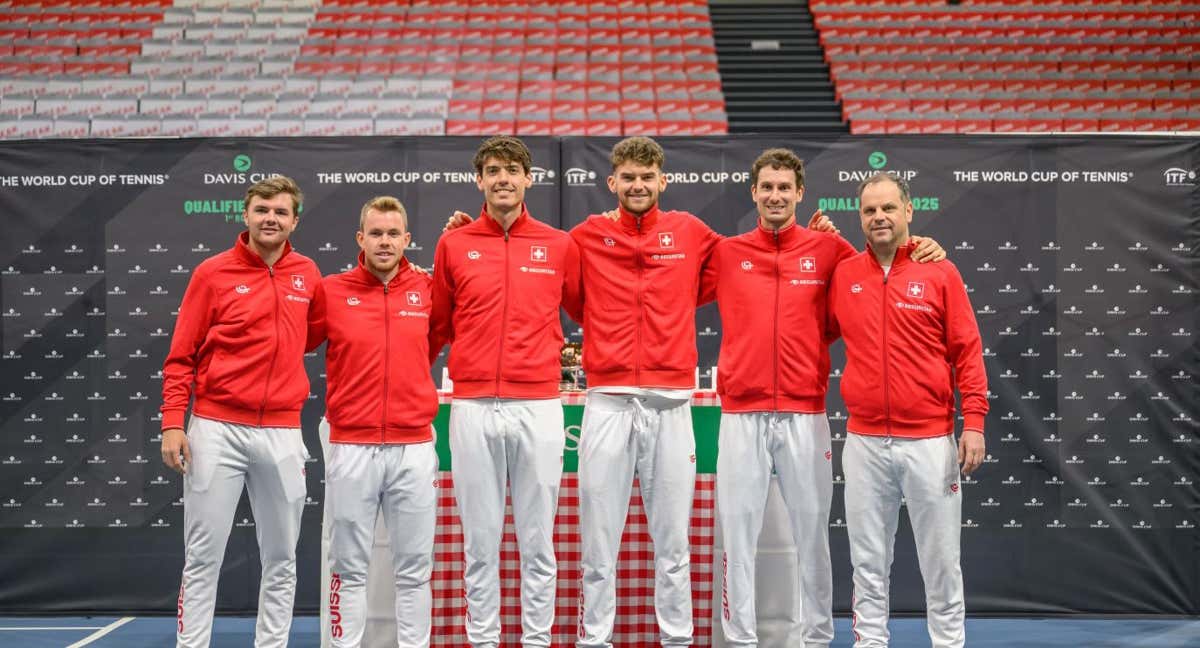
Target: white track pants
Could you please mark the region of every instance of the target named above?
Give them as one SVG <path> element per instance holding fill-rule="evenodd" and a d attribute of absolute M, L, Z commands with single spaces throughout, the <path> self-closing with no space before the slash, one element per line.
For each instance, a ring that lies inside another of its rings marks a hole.
<path fill-rule="evenodd" d="M 773 470 L 778 476 L 781 495 L 789 514 L 801 584 L 801 635 L 805 647 L 828 646 L 833 637 L 832 602 L 832 575 L 828 530 L 832 494 L 831 437 L 825 414 L 749 413 L 721 415 L 716 493 L 724 546 L 723 569 L 722 627 L 729 646 L 759 646 L 756 628 L 755 579 L 756 551 Z"/>
<path fill-rule="evenodd" d="M 693 624 L 690 572 L 689 526 L 695 486 L 695 442 L 689 402 L 663 408 L 654 407 L 640 397 L 589 392 L 582 422 L 579 456 L 580 514 L 582 542 L 582 600 L 577 647 L 610 647 L 615 617 L 617 560 L 631 493 L 633 477 L 637 473 L 655 555 L 655 608 L 663 645 L 691 645 Z"/>
<path fill-rule="evenodd" d="M 226 544 L 243 486 L 248 490 L 262 565 L 255 643 L 257 648 L 286 646 L 292 618 L 296 579 L 296 548 L 306 493 L 305 462 L 308 455 L 299 428 L 266 428 L 215 421 L 194 416 L 189 421 L 188 438 L 192 460 L 184 479 L 185 561 L 178 603 L 177 646 L 182 647 L 207 647 L 210 642 L 218 580 Z"/>
<path fill-rule="evenodd" d="M 403 445 L 369 445 L 332 443 L 326 466 L 326 495 L 330 508 L 332 525 L 329 557 L 330 569 L 330 594 L 328 600 L 332 646 L 357 648 L 362 643 L 367 611 L 366 583 L 378 515 L 382 512 L 389 535 L 394 577 L 397 644 L 400 648 L 424 648 L 429 646 L 432 603 L 430 583 L 433 565 L 433 547 L 436 523 L 438 458 L 433 442 Z"/>
<path fill-rule="evenodd" d="M 561 479 L 564 442 L 563 412 L 560 400 L 454 399 L 449 424 L 453 485 L 463 530 L 465 563 L 464 574 L 467 605 L 467 639 L 475 648 L 499 646 L 500 636 L 500 551 L 505 513 L 505 487 L 509 485 L 520 558 L 523 646 L 549 646 L 555 609 L 557 566 L 552 540 Z"/>
<path fill-rule="evenodd" d="M 905 498 L 914 535 L 919 564 L 926 592 L 928 630 L 933 648 L 961 648 L 965 641 L 965 613 L 962 574 L 960 569 L 961 491 L 956 443 L 953 435 L 924 439 L 909 439 L 848 434 L 842 459 L 846 482 L 845 500 L 854 585 L 853 607 L 856 648 L 882 648 L 888 645 L 889 584 L 901 497 Z"/>

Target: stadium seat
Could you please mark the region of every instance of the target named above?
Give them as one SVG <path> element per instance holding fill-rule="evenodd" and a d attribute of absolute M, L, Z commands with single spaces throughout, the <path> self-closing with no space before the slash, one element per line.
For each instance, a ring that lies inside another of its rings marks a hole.
<path fill-rule="evenodd" d="M 37 115 L 37 99 L 45 90 L 19 83 L 23 79 L 87 78 L 90 96 L 126 96 L 150 119 L 125 123 L 107 116 L 95 122 L 107 136 L 152 132 L 155 120 L 162 135 L 246 133 L 289 134 L 362 132 L 366 125 L 357 119 L 331 126 L 326 119 L 303 120 L 306 115 L 366 115 L 377 119 L 372 131 L 403 134 L 496 131 L 624 134 L 621 87 L 634 86 L 629 98 L 646 119 L 627 120 L 639 133 L 663 123 L 670 132 L 723 132 L 727 127 L 707 5 L 692 0 L 654 3 L 527 2 L 525 15 L 499 11 L 499 5 L 422 1 L 393 3 L 370 0 L 282 1 L 121 0 L 86 4 L 38 3 L 0 9 L 0 87 L 4 88 L 0 120 Z M 560 119 L 542 114 L 516 119 L 516 100 L 527 95 L 544 101 L 599 102 L 594 115 L 578 111 Z M 514 78 L 510 110 L 484 109 L 468 81 L 487 83 Z M 416 98 L 448 100 L 453 105 L 427 106 L 397 116 L 396 105 Z M 53 117 L 50 125 L 3 131 L 53 135 Z M 46 100 L 64 115 L 87 109 Z M 79 121 L 64 123 L 62 132 L 79 133 Z"/>
<path fill-rule="evenodd" d="M 816 0 L 810 4 L 844 113 L 852 121 L 852 132 L 914 132 L 933 127 L 910 118 L 908 111 L 926 115 L 939 108 L 937 99 L 925 93 L 940 93 L 945 99 L 945 108 L 959 115 L 979 110 L 992 115 L 991 128 L 1000 132 L 1064 130 L 1179 130 L 1193 123 L 1185 117 L 1197 98 L 1175 94 L 1181 84 L 1190 88 L 1196 74 L 1200 39 L 1194 28 L 1199 14 L 1194 6 L 1174 2 L 1128 7 L 1127 3 L 1068 2 L 1051 4 L 981 2 L 948 9 L 941 2 L 877 2 L 873 0 Z M 964 133 L 986 128 L 988 118 L 957 119 L 956 128 Z M 873 101 L 897 89 L 909 95 L 909 100 Z M 902 82 L 891 75 L 901 72 Z M 1102 111 L 1108 118 L 1095 118 Z"/>

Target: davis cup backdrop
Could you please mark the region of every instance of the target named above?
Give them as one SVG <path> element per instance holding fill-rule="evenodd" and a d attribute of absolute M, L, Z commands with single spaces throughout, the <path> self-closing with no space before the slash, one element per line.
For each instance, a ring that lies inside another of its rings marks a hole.
<path fill-rule="evenodd" d="M 755 226 L 747 172 L 761 149 L 781 145 L 795 149 L 808 165 L 801 220 L 820 206 L 856 245 L 861 245 L 855 198 L 858 181 L 877 169 L 901 174 L 912 183 L 915 232 L 938 238 L 968 283 L 985 348 L 991 394 L 986 465 L 964 484 L 963 562 L 971 612 L 1200 613 L 1200 535 L 1196 531 L 1200 453 L 1197 338 L 1200 224 L 1200 142 L 1194 138 L 1120 136 L 1107 138 L 927 137 L 792 139 L 749 137 L 664 140 L 669 180 L 663 206 L 693 211 L 724 235 Z M 12 142 L 0 144 L 0 574 L 0 612 L 173 611 L 182 559 L 181 481 L 159 459 L 161 365 L 189 273 L 203 259 L 230 246 L 240 229 L 241 198 L 248 182 L 275 173 L 296 177 L 308 198 L 293 243 L 329 274 L 354 261 L 358 208 L 374 194 L 396 194 L 409 209 L 414 261 L 428 266 L 444 219 L 455 208 L 477 214 L 481 202 L 469 163 L 479 138 L 394 138 Z M 527 204 L 534 217 L 565 228 L 616 204 L 605 185 L 612 138 L 528 138 L 536 166 Z M 323 468 L 315 435 L 324 391 L 322 350 L 306 357 L 313 392 L 304 411 L 304 436 L 313 455 L 300 556 L 299 609 L 316 610 Z M 231 537 L 217 606 L 225 612 L 253 609 L 259 573 L 252 515 L 243 499 Z M 892 593 L 895 610 L 922 610 L 923 597 L 908 525 L 901 524 Z M 837 609 L 849 608 L 849 563 L 840 486 L 831 518 Z M 721 322 L 711 305 L 697 312 L 702 386 L 717 361 Z M 711 487 L 717 416 L 702 410 L 699 494 Z M 846 416 L 835 370 L 828 402 L 838 485 Z M 575 583 L 560 582 L 560 624 L 573 625 Z M 697 582 L 712 588 L 711 562 L 692 566 Z M 711 551 L 712 529 L 694 536 L 697 552 Z M 445 588 L 460 587 L 450 571 L 444 559 L 438 565 Z M 438 603 L 459 610 L 462 598 L 449 592 Z M 574 498 L 565 497 L 560 522 L 573 516 Z M 581 339 L 579 327 L 564 319 L 569 340 Z M 834 348 L 834 367 L 841 367 L 840 343 Z"/>

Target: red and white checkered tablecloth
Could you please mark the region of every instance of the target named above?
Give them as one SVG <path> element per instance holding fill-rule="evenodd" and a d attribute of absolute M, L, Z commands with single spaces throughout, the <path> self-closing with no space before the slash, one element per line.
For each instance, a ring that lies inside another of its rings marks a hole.
<path fill-rule="evenodd" d="M 653 602 L 654 575 L 653 548 L 638 485 L 635 481 L 618 563 L 617 612 L 613 640 L 619 646 L 657 646 L 659 637 Z M 463 592 L 463 538 L 456 508 L 451 473 L 443 472 L 440 477 L 440 493 L 432 585 L 433 593 L 432 646 L 466 646 L 464 625 L 465 603 Z M 555 547 L 559 568 L 555 624 L 552 633 L 553 646 L 570 647 L 575 642 L 580 589 L 581 540 L 579 522 L 579 498 L 577 473 L 563 474 L 555 533 Z M 714 574 L 712 568 L 715 525 L 715 474 L 698 474 L 690 530 L 695 646 L 711 646 Z M 511 505 L 507 506 L 501 554 L 501 605 L 502 647 L 521 645 L 519 556 L 513 527 Z"/>
<path fill-rule="evenodd" d="M 696 390 L 693 394 L 691 406 L 720 406 L 720 401 L 717 392 L 710 390 Z M 586 399 L 586 391 L 578 391 L 576 392 L 560 392 L 560 399 L 563 405 L 585 405 Z M 449 393 L 443 391 L 439 393 L 439 404 L 449 404 L 453 402 L 453 396 Z"/>

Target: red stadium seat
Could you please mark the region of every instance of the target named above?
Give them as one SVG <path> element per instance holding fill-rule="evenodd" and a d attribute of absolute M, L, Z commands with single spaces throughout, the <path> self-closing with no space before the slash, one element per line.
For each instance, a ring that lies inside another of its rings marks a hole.
<path fill-rule="evenodd" d="M 955 123 L 956 133 L 968 133 L 989 132 L 993 130 L 991 119 L 958 119 Z"/>

